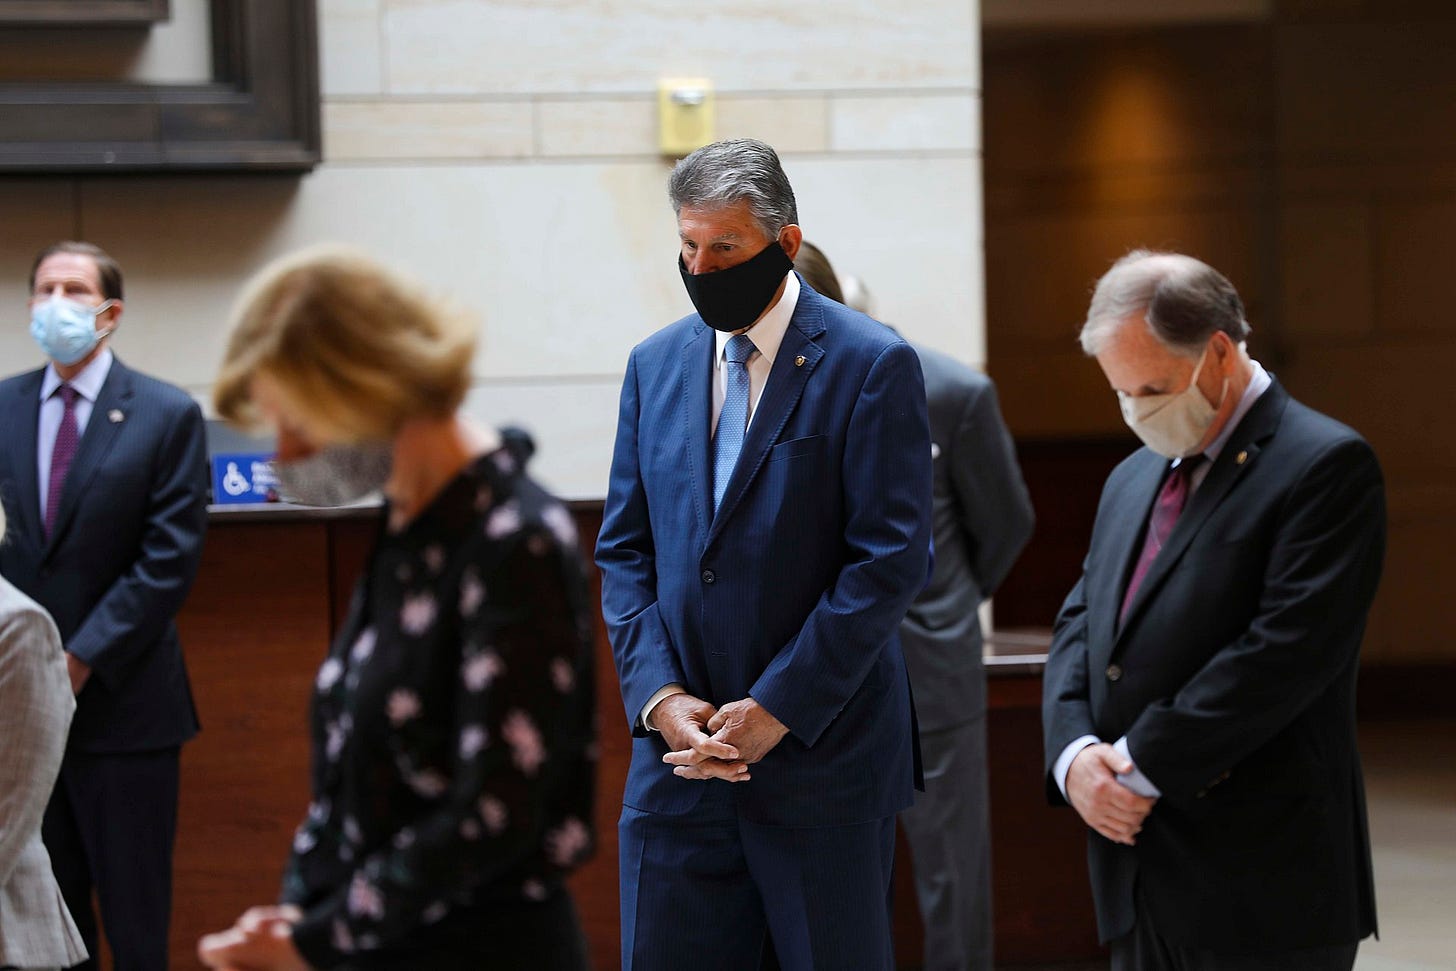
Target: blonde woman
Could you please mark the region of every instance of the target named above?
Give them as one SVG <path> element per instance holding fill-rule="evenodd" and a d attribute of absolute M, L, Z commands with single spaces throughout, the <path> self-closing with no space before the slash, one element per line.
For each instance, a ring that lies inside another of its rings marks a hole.
<path fill-rule="evenodd" d="M 59 635 L 49 614 L 0 576 L 0 967 L 23 969 L 68 967 L 86 960 L 87 953 L 79 933 L 61 897 L 40 832 L 42 816 L 58 775 L 75 704 Z M 0 504 L 0 542 L 4 541 L 6 522 L 4 507 Z"/>
<path fill-rule="evenodd" d="M 590 850 L 594 766 L 590 616 L 578 546 L 568 511 L 527 478 L 495 433 L 456 414 L 469 384 L 475 326 L 441 310 L 410 284 L 356 252 L 316 248 L 266 267 L 241 297 L 214 397 L 219 414 L 238 424 L 271 426 L 278 434 L 278 475 L 285 496 L 311 504 L 347 503 L 380 488 L 386 498 L 381 532 L 347 619 L 318 673 L 312 708 L 312 801 L 294 839 L 279 905 L 253 908 L 229 930 L 202 939 L 198 952 L 208 966 L 267 971 L 313 968 L 388 969 L 585 968 L 584 943 L 563 878 Z"/>

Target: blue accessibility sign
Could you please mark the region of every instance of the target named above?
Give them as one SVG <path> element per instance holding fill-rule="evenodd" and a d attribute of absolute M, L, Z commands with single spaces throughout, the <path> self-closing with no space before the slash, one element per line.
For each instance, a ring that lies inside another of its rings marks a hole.
<path fill-rule="evenodd" d="M 272 466 L 271 455 L 264 453 L 215 454 L 212 459 L 213 499 L 214 504 L 237 504 L 274 502 L 278 500 L 277 489 L 277 479 Z"/>

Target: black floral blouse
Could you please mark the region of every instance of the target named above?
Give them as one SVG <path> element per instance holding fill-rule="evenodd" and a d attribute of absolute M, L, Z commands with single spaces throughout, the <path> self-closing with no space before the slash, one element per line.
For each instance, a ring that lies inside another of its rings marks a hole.
<path fill-rule="evenodd" d="M 507 902 L 546 900 L 562 890 L 562 878 L 593 849 L 592 806 L 595 759 L 590 617 L 580 553 L 569 511 L 523 475 L 507 450 L 497 450 L 473 462 L 403 531 L 382 533 L 344 624 L 317 676 L 312 715 L 312 801 L 296 835 L 283 882 L 283 900 L 305 911 L 292 936 L 303 957 L 315 967 L 441 967 L 482 913 Z"/>

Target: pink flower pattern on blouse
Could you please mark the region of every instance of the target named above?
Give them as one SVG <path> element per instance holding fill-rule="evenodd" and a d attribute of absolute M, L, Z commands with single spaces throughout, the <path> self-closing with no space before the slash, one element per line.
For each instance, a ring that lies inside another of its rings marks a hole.
<path fill-rule="evenodd" d="M 353 607 L 315 681 L 313 800 L 294 837 L 282 898 L 305 911 L 293 939 L 307 961 L 333 967 L 360 950 L 378 950 L 381 962 L 398 946 L 415 961 L 433 926 L 456 912 L 484 912 L 505 896 L 538 901 L 560 891 L 562 877 L 590 853 L 594 739 L 590 612 L 574 525 L 567 510 L 523 476 L 510 457 L 499 450 L 469 465 L 416 520 L 397 533 L 382 534 Z"/>
<path fill-rule="evenodd" d="M 406 599 L 401 611 L 400 627 L 407 634 L 417 636 L 425 632 L 434 621 L 437 610 L 437 602 L 433 594 L 426 592 L 417 594 Z"/>
<path fill-rule="evenodd" d="M 517 767 L 528 776 L 535 776 L 548 756 L 541 735 L 526 713 L 518 710 L 511 712 L 507 718 L 503 730 L 505 738 L 512 750 L 512 758 Z"/>

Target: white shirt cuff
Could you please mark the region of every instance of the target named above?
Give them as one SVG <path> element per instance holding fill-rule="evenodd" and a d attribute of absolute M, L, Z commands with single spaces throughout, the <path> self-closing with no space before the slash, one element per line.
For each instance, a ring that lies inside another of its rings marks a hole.
<path fill-rule="evenodd" d="M 1157 798 L 1161 797 L 1161 791 L 1137 768 L 1128 746 L 1125 735 L 1116 741 L 1113 746 L 1116 752 L 1134 764 L 1130 772 L 1117 774 L 1117 781 L 1130 790 L 1140 796 L 1151 798 Z"/>
<path fill-rule="evenodd" d="M 654 693 L 642 709 L 640 715 L 640 720 L 643 726 L 654 732 L 658 730 L 651 723 L 649 719 L 652 711 L 663 699 L 675 694 L 686 693 L 684 687 L 677 683 L 669 683 Z"/>
<path fill-rule="evenodd" d="M 1080 751 L 1089 745 L 1096 744 L 1101 740 L 1096 736 L 1090 734 L 1079 737 L 1065 747 L 1053 767 L 1053 777 L 1064 798 L 1067 798 L 1066 787 L 1066 778 L 1072 762 Z"/>

